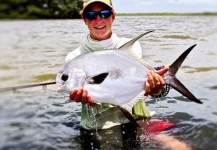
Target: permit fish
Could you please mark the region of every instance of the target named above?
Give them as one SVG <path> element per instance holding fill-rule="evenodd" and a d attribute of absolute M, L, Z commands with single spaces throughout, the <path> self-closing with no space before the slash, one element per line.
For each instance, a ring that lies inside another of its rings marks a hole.
<path fill-rule="evenodd" d="M 113 50 L 106 50 L 96 51 L 88 53 L 83 54 L 76 57 L 67 63 L 62 67 L 58 73 L 56 78 L 56 82 L 59 86 L 58 91 L 62 93 L 70 93 L 74 89 L 78 88 L 82 88 L 88 91 L 88 93 L 92 98 L 95 103 L 106 103 L 118 106 L 124 110 L 125 114 L 132 111 L 132 107 L 138 102 L 138 97 L 142 94 L 144 94 L 144 83 L 146 80 L 146 74 L 150 73 L 150 71 L 156 71 L 154 68 L 147 64 L 144 60 L 139 58 L 134 54 L 132 50 L 132 46 L 138 39 L 147 34 L 154 31 L 148 31 L 131 40 L 117 49 Z M 190 52 L 196 45 L 193 45 L 185 51 L 169 66 L 169 70 L 162 76 L 165 81 L 165 83 L 172 87 L 180 93 L 189 99 L 197 103 L 203 103 L 193 95 L 175 76 L 182 63 Z"/>

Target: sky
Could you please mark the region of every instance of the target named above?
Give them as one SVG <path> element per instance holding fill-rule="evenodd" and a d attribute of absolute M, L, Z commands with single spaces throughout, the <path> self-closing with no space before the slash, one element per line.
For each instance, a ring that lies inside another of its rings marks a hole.
<path fill-rule="evenodd" d="M 118 13 L 140 13 L 159 12 L 208 12 L 206 11 L 213 12 L 217 12 L 217 0 L 112 0 L 112 2 L 115 8 L 115 11 Z"/>

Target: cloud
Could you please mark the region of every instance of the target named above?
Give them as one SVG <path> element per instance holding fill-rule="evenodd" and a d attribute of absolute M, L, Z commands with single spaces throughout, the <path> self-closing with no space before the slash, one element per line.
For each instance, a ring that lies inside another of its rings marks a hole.
<path fill-rule="evenodd" d="M 166 0 L 167 3 L 173 3 L 188 4 L 217 4 L 217 1 L 215 0 Z"/>
<path fill-rule="evenodd" d="M 153 5 L 158 1 L 156 0 L 147 0 L 143 1 L 139 0 L 132 0 L 139 5 L 147 5 L 145 6 L 149 5 Z"/>
<path fill-rule="evenodd" d="M 111 0 L 114 2 L 112 3 L 123 4 L 121 5 L 125 4 L 124 5 L 132 6 L 135 5 L 133 6 L 137 5 L 141 5 L 139 6 L 144 5 L 153 5 L 158 1 L 160 0 Z"/>
<path fill-rule="evenodd" d="M 131 1 L 127 0 L 124 0 L 127 2 L 128 1 L 131 3 L 132 4 L 148 5 L 152 5 L 162 3 L 172 3 L 187 4 L 217 4 L 217 0 L 168 0 L 164 1 L 160 0 L 129 0 Z"/>
<path fill-rule="evenodd" d="M 119 13 L 129 13 L 148 12 L 202 12 L 209 11 L 216 12 L 217 10 L 217 0 L 112 0 L 115 7 L 116 12 Z"/>

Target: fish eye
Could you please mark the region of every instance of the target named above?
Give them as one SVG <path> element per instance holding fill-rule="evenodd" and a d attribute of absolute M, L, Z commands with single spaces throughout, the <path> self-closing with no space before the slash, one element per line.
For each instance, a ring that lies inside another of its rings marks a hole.
<path fill-rule="evenodd" d="M 67 81 L 69 76 L 67 75 L 69 74 L 63 74 L 61 77 L 61 78 L 63 81 Z"/>

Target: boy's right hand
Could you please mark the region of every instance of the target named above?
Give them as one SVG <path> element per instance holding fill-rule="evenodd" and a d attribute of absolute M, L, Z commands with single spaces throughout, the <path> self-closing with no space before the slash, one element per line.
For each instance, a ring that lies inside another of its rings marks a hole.
<path fill-rule="evenodd" d="M 91 107 L 93 105 L 93 101 L 91 97 L 87 95 L 89 94 L 88 93 L 87 90 L 85 90 L 81 88 L 82 89 L 77 89 L 72 91 L 70 94 L 69 98 L 72 100 L 74 100 L 76 102 L 81 102 L 83 105 L 88 103 Z"/>

